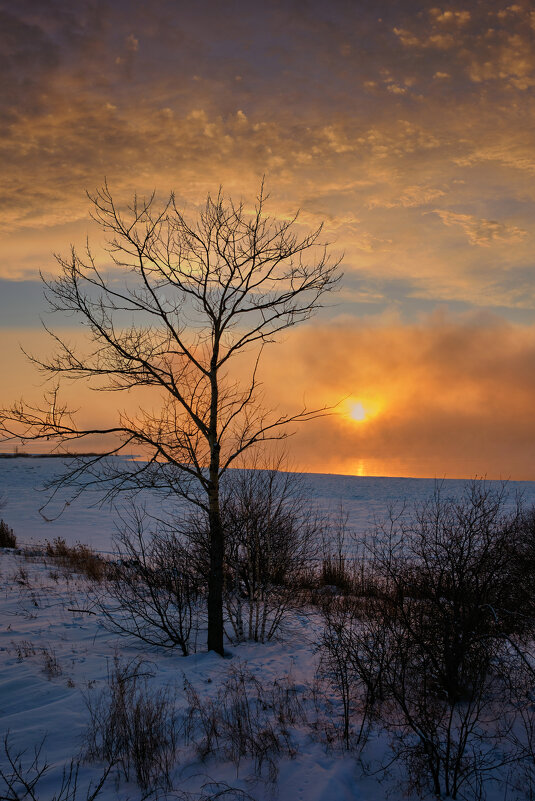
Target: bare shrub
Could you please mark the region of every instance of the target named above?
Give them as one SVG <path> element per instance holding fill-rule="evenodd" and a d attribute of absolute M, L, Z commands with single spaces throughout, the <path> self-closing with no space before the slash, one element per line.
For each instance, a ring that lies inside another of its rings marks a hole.
<path fill-rule="evenodd" d="M 48 557 L 52 558 L 65 568 L 68 568 L 79 574 L 84 575 L 92 581 L 100 582 L 106 577 L 108 566 L 107 560 L 96 553 L 88 546 L 79 542 L 74 546 L 68 546 L 63 538 L 57 537 L 52 542 L 46 542 L 45 552 Z"/>
<path fill-rule="evenodd" d="M 38 801 L 42 798 L 41 789 L 41 781 L 50 770 L 50 764 L 41 756 L 44 740 L 34 749 L 32 754 L 28 756 L 26 750 L 13 752 L 9 742 L 9 732 L 3 739 L 4 752 L 6 759 L 6 768 L 0 767 L 0 798 L 4 801 Z M 83 796 L 79 791 L 78 785 L 79 761 L 71 760 L 68 766 L 64 769 L 57 788 L 51 796 L 48 789 L 46 796 L 49 801 L 76 801 L 84 796 L 85 801 L 94 801 L 100 794 L 111 769 L 111 765 L 107 766 L 96 785 L 90 785 Z"/>
<path fill-rule="evenodd" d="M 148 517 L 142 510 L 133 509 L 129 517 L 123 519 L 124 527 L 116 542 L 117 548 L 116 561 L 110 567 L 104 593 L 99 596 L 98 605 L 105 617 L 107 626 L 112 630 L 137 639 L 149 645 L 167 648 L 179 648 L 185 656 L 194 650 L 203 601 L 201 589 L 189 555 L 174 531 L 167 527 L 157 529 L 154 533 L 146 534 Z"/>
<path fill-rule="evenodd" d="M 516 536 L 512 537 L 509 544 L 509 568 L 508 573 L 510 581 L 510 607 L 514 608 L 513 624 L 510 628 L 516 633 L 521 634 L 528 632 L 532 636 L 535 632 L 535 594 L 532 590 L 535 582 L 535 506 L 521 512 Z"/>
<path fill-rule="evenodd" d="M 27 570 L 22 566 L 24 565 L 19 565 L 13 576 L 13 580 L 19 585 L 28 589 L 31 587 L 30 582 L 29 574 Z"/>
<path fill-rule="evenodd" d="M 366 743 L 370 728 L 377 715 L 376 706 L 383 696 L 382 681 L 386 658 L 384 643 L 385 630 L 375 615 L 371 601 L 351 596 L 323 597 L 321 608 L 324 621 L 324 627 L 320 643 L 320 660 L 317 673 L 319 679 L 326 681 L 334 690 L 341 703 L 341 726 L 335 726 L 335 720 L 331 721 L 346 747 L 362 749 Z"/>
<path fill-rule="evenodd" d="M 375 568 L 384 580 L 385 592 L 379 611 L 381 623 L 387 632 L 388 668 L 382 672 L 387 690 L 385 714 L 390 721 L 397 719 L 396 734 L 398 751 L 410 766 L 416 759 L 421 768 L 418 777 L 430 779 L 435 793 L 444 792 L 456 798 L 459 792 L 476 798 L 484 795 L 483 778 L 502 764 L 503 754 L 494 734 L 498 720 L 507 718 L 506 689 L 499 675 L 509 670 L 498 665 L 511 663 L 510 635 L 523 625 L 511 582 L 511 550 L 519 535 L 520 509 L 505 514 L 505 487 L 494 489 L 482 480 L 468 484 L 460 500 L 444 499 L 439 486 L 432 500 L 417 510 L 413 521 L 401 522 L 378 537 L 374 552 Z"/>
<path fill-rule="evenodd" d="M 489 775 L 514 758 L 507 742 L 515 712 L 505 677 L 517 659 L 521 659 L 520 636 L 526 636 L 529 628 L 521 600 L 522 590 L 512 584 L 522 514 L 519 508 L 505 514 L 505 488 L 493 489 L 485 482 L 471 482 L 460 500 L 445 499 L 438 485 L 433 499 L 416 510 L 413 517 L 392 515 L 389 521 L 377 530 L 369 548 L 370 585 L 376 589 L 367 598 L 335 599 L 323 607 L 325 625 L 322 643 L 322 667 L 341 697 L 344 722 L 344 740 L 348 741 L 352 718 L 374 720 L 391 733 L 394 759 L 402 759 L 408 768 L 410 789 L 423 794 L 430 789 L 438 796 L 483 798 Z"/>
<path fill-rule="evenodd" d="M 233 639 L 239 642 L 248 639 L 265 643 L 278 634 L 291 613 L 302 606 L 303 599 L 299 591 L 314 559 L 319 523 L 300 497 L 301 483 L 296 475 L 271 468 L 237 470 L 227 476 L 223 489 L 221 511 L 225 540 L 224 604 Z M 206 575 L 208 563 L 208 528 L 206 515 L 200 513 L 190 518 L 184 533 L 200 574 Z"/>
<path fill-rule="evenodd" d="M 148 681 L 151 675 L 147 663 L 140 659 L 123 662 L 116 655 L 108 680 L 108 686 L 96 697 L 89 695 L 86 700 L 90 716 L 90 722 L 85 741 L 86 758 L 91 761 L 100 760 L 117 767 L 126 780 L 135 779 L 139 787 L 145 791 L 166 790 L 172 787 L 171 773 L 174 765 L 176 752 L 176 726 L 173 697 L 167 689 L 151 690 Z"/>
<path fill-rule="evenodd" d="M 12 529 L 2 520 L 0 520 L 0 547 L 5 548 L 16 548 L 16 537 Z"/>
<path fill-rule="evenodd" d="M 535 709 L 534 698 L 535 676 L 535 655 L 533 651 L 533 640 L 530 641 L 530 651 L 517 653 L 520 658 L 503 666 L 506 670 L 503 678 L 510 695 L 510 701 L 514 710 L 514 716 L 513 725 L 508 726 L 503 735 L 510 745 L 515 758 L 509 773 L 510 786 L 516 791 L 517 795 L 513 797 L 527 801 L 535 801 Z"/>
<path fill-rule="evenodd" d="M 210 754 L 218 754 L 232 762 L 238 770 L 243 759 L 248 757 L 253 760 L 255 774 L 259 776 L 265 773 L 271 782 L 275 782 L 278 775 L 278 759 L 283 753 L 293 759 L 297 753 L 297 747 L 291 736 L 290 727 L 302 719 L 304 712 L 296 689 L 289 679 L 277 681 L 268 690 L 243 664 L 231 669 L 228 677 L 219 690 L 215 699 L 202 700 L 190 682 L 184 677 L 184 685 L 188 706 L 184 727 L 187 740 L 195 743 L 200 757 L 205 760 Z"/>
<path fill-rule="evenodd" d="M 509 730 L 512 723 L 511 709 L 501 694 L 502 685 L 490 674 L 476 676 L 470 688 L 465 690 L 464 697 L 452 703 L 437 688 L 433 681 L 433 668 L 429 662 L 420 658 L 412 659 L 406 645 L 398 645 L 383 677 L 386 694 L 381 710 L 382 721 L 391 735 L 391 745 L 394 758 L 402 761 L 407 769 L 405 785 L 408 791 L 415 791 L 422 796 L 431 789 L 437 797 L 472 799 L 484 799 L 488 783 L 503 781 L 499 770 L 514 758 L 498 724 Z"/>

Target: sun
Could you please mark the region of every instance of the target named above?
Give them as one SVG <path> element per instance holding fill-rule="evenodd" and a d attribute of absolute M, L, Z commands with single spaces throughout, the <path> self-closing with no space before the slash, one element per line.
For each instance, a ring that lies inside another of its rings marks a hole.
<path fill-rule="evenodd" d="M 349 415 L 351 419 L 358 422 L 366 420 L 367 415 L 366 411 L 363 405 L 360 401 L 350 402 Z"/>
<path fill-rule="evenodd" d="M 342 413 L 346 420 L 356 423 L 366 423 L 380 413 L 383 407 L 383 403 L 377 398 L 366 396 L 365 398 L 351 397 L 345 400 Z"/>

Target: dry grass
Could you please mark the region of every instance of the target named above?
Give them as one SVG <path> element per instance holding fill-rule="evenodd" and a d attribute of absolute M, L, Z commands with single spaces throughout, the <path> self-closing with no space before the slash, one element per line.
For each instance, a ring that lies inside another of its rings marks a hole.
<path fill-rule="evenodd" d="M 256 776 L 263 777 L 275 784 L 278 774 L 278 761 L 281 756 L 293 758 L 298 754 L 298 749 L 291 732 L 291 727 L 305 720 L 305 715 L 297 689 L 288 677 L 274 682 L 272 686 L 266 687 L 243 664 L 231 668 L 227 679 L 219 690 L 215 698 L 202 699 L 188 680 L 184 677 L 184 688 L 189 706 L 184 724 L 184 732 L 187 740 L 194 743 L 200 758 L 204 760 L 213 755 L 231 761 L 238 771 L 241 761 L 247 758 L 252 759 Z"/>
<path fill-rule="evenodd" d="M 176 761 L 177 737 L 173 694 L 167 689 L 152 689 L 148 680 L 151 676 L 148 663 L 140 658 L 124 662 L 116 655 L 108 680 L 108 685 L 100 694 L 86 698 L 91 721 L 86 736 L 86 758 L 90 761 L 103 761 L 107 764 L 114 765 L 127 782 L 134 778 L 140 788 L 146 792 L 169 791 L 173 785 L 171 775 Z"/>
<path fill-rule="evenodd" d="M 85 576 L 93 581 L 100 582 L 106 578 L 109 566 L 107 560 L 95 552 L 88 546 L 79 542 L 74 546 L 68 546 L 63 538 L 58 537 L 51 542 L 46 542 L 46 556 L 55 560 L 63 567 L 72 569 L 75 572 Z"/>

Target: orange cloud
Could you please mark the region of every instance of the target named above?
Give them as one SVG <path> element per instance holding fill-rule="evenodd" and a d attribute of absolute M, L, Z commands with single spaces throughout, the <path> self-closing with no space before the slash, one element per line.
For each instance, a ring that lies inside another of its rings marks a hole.
<path fill-rule="evenodd" d="M 290 444 L 293 458 L 303 469 L 331 472 L 391 474 L 398 464 L 398 474 L 427 476 L 468 477 L 476 474 L 521 479 L 533 478 L 532 454 L 535 443 L 535 420 L 532 413 L 535 388 L 535 326 L 525 328 L 504 323 L 500 318 L 483 313 L 458 318 L 440 312 L 416 325 L 357 323 L 295 331 L 276 356 L 272 349 L 265 371 L 270 396 L 279 397 L 284 406 L 292 406 L 304 396 L 310 407 L 349 398 L 372 410 L 368 420 L 352 421 L 343 402 L 333 414 L 300 429 Z"/>
<path fill-rule="evenodd" d="M 528 232 L 515 226 L 511 226 L 497 221 L 482 219 L 478 219 L 471 215 L 455 213 L 451 211 L 441 210 L 435 210 L 435 212 L 447 226 L 457 225 L 463 230 L 467 237 L 469 242 L 474 245 L 487 246 L 496 241 L 513 242 L 524 239 L 528 234 Z"/>

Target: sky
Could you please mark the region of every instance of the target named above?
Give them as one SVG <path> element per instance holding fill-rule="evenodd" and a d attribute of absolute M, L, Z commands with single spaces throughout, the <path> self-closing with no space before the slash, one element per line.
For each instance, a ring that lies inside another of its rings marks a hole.
<path fill-rule="evenodd" d="M 535 237 L 535 13 L 530 2 L 507 3 L 490 0 L 441 4 L 396 0 L 222 2 L 165 0 L 0 0 L 0 313 L 2 404 L 41 393 L 41 381 L 18 348 L 48 348 L 39 318 L 48 318 L 38 271 L 52 276 L 59 270 L 53 256 L 89 239 L 105 263 L 100 231 L 90 221 L 88 196 L 106 178 L 116 198 L 124 200 L 156 189 L 161 198 L 174 189 L 179 206 L 192 212 L 221 185 L 231 197 L 252 204 L 263 175 L 270 195 L 268 212 L 282 220 L 299 208 L 301 225 L 312 229 L 322 222 L 333 254 L 343 256 L 343 280 L 327 307 L 309 324 L 296 328 L 267 350 L 262 375 L 268 405 L 290 412 L 305 399 L 308 406 L 339 403 L 333 414 L 304 426 L 287 445 L 294 469 L 354 474 L 535 479 Z M 87 398 L 81 388 L 77 399 L 85 414 L 105 417 L 113 396 Z"/>

